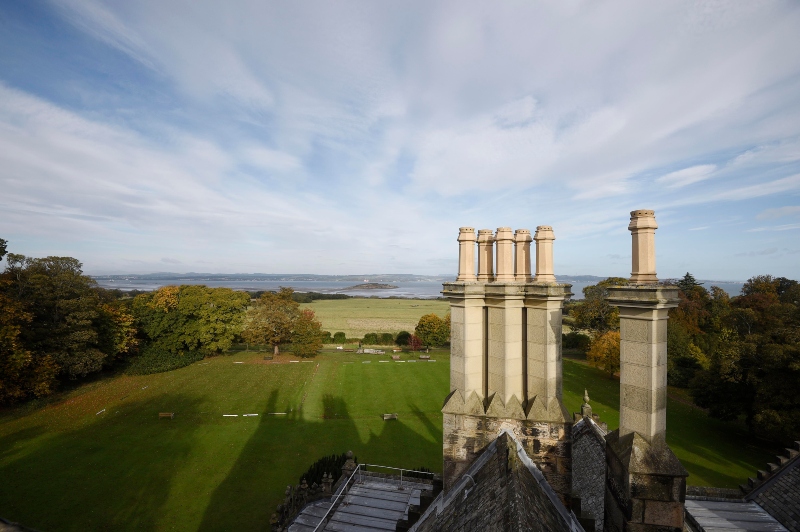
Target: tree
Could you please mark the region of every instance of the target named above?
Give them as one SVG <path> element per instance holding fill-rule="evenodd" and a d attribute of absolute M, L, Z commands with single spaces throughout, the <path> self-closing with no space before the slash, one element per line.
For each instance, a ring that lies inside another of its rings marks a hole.
<path fill-rule="evenodd" d="M 576 327 L 589 330 L 597 334 L 602 334 L 608 331 L 619 329 L 619 311 L 617 307 L 612 306 L 607 302 L 608 292 L 608 287 L 626 285 L 628 280 L 616 277 L 612 277 L 604 280 L 595 285 L 586 286 L 583 290 L 585 300 L 574 303 L 570 312 L 570 316 L 574 321 Z"/>
<path fill-rule="evenodd" d="M 587 354 L 587 360 L 593 365 L 604 370 L 611 376 L 618 372 L 620 368 L 620 333 L 617 331 L 609 331 L 594 338 Z"/>
<path fill-rule="evenodd" d="M 303 309 L 295 321 L 291 339 L 292 345 L 292 350 L 297 356 L 304 357 L 310 357 L 316 355 L 318 351 L 322 348 L 322 338 L 321 323 L 315 317 L 314 311 L 309 309 Z"/>
<path fill-rule="evenodd" d="M 0 259 L 1 261 L 6 254 L 7 252 L 7 241 L 1 238 L 0 239 Z"/>
<path fill-rule="evenodd" d="M 415 334 L 425 346 L 441 346 L 449 343 L 450 337 L 450 332 L 449 319 L 444 320 L 435 314 L 430 313 L 421 317 L 415 329 Z"/>
<path fill-rule="evenodd" d="M 704 283 L 697 282 L 695 278 L 688 271 L 683 278 L 675 283 L 682 291 L 687 292 L 691 291 L 695 287 L 700 286 Z"/>
<path fill-rule="evenodd" d="M 418 336 L 411 334 L 408 339 L 408 346 L 411 351 L 419 351 L 422 347 L 423 343 Z"/>
<path fill-rule="evenodd" d="M 132 311 L 138 324 L 152 349 L 177 355 L 184 352 L 196 353 L 200 356 L 222 353 L 230 348 L 234 341 L 242 332 L 244 324 L 244 311 L 249 300 L 247 293 L 225 288 L 211 288 L 201 285 L 164 286 L 151 293 L 138 295 L 132 302 Z"/>
<path fill-rule="evenodd" d="M 41 396 L 51 393 L 57 383 L 56 378 L 58 367 L 50 356 L 36 356 L 23 345 L 21 334 L 23 328 L 28 327 L 33 319 L 33 315 L 25 310 L 23 305 L 2 292 L 8 283 L 0 278 L 0 404 L 8 404 L 28 397 L 32 395 Z"/>
<path fill-rule="evenodd" d="M 267 344 L 273 347 L 274 356 L 279 354 L 279 344 L 291 341 L 294 324 L 300 314 L 299 303 L 295 302 L 292 297 L 293 292 L 291 288 L 281 287 L 278 293 L 265 292 L 256 303 L 248 312 L 247 322 L 242 336 L 250 343 L 259 344 Z"/>
<path fill-rule="evenodd" d="M 392 334 L 390 333 L 381 333 L 379 336 L 378 340 L 378 344 L 381 345 L 392 345 L 394 342 L 394 338 Z"/>
<path fill-rule="evenodd" d="M 395 340 L 395 344 L 401 347 L 407 346 L 411 335 L 408 331 L 402 331 L 397 334 Z"/>
<path fill-rule="evenodd" d="M 333 336 L 333 343 L 342 344 L 346 343 L 347 338 L 346 337 L 345 333 L 340 331 L 341 332 L 336 332 Z"/>

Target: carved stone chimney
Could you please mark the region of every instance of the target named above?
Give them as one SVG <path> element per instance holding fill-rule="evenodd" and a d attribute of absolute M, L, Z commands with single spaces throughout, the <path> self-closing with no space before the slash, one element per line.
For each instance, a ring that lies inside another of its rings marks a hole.
<path fill-rule="evenodd" d="M 658 227 L 653 210 L 637 210 L 632 212 L 628 228 L 632 234 L 632 269 L 630 281 L 639 284 L 651 284 L 657 282 L 656 271 L 655 243 L 654 238 L 655 231 Z"/>
<path fill-rule="evenodd" d="M 517 229 L 514 234 L 515 256 L 515 281 L 521 283 L 528 283 L 532 281 L 531 270 L 531 244 L 532 238 L 529 230 L 525 229 Z"/>
<path fill-rule="evenodd" d="M 475 272 L 475 247 L 476 237 L 474 228 L 470 227 L 460 227 L 458 240 L 459 244 L 459 267 L 458 274 L 456 281 L 472 282 L 477 280 Z"/>
<path fill-rule="evenodd" d="M 477 241 L 478 243 L 478 280 L 482 282 L 490 282 L 494 280 L 494 274 L 493 270 L 494 266 L 493 254 L 494 238 L 493 231 L 489 229 L 482 229 L 478 231 Z"/>
<path fill-rule="evenodd" d="M 535 234 L 533 238 L 536 242 L 536 275 L 533 282 L 542 283 L 556 283 L 556 278 L 554 274 L 553 255 L 553 242 L 555 238 L 552 228 L 552 226 L 538 226 Z"/>
<path fill-rule="evenodd" d="M 514 281 L 513 233 L 510 227 L 498 227 L 495 237 L 496 245 L 496 258 L 497 264 L 495 281 L 499 283 L 506 283 Z"/>

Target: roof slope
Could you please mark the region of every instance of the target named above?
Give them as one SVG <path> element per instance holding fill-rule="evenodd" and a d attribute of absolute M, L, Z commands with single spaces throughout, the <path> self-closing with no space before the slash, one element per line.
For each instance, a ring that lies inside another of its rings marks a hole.
<path fill-rule="evenodd" d="M 574 515 L 563 506 L 555 493 L 525 452 L 523 448 L 510 432 L 503 431 L 497 439 L 488 446 L 447 494 L 441 494 L 411 530 L 418 532 L 431 532 L 524 530 L 553 532 L 564 531 L 576 532 L 583 531 Z"/>
<path fill-rule="evenodd" d="M 747 500 L 756 502 L 790 531 L 800 531 L 800 458 L 796 457 L 793 462 L 774 474 L 760 486 L 747 495 Z"/>

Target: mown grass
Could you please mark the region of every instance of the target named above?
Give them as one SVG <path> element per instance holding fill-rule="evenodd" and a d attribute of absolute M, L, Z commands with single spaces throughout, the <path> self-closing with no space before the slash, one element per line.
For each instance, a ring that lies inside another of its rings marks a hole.
<path fill-rule="evenodd" d="M 742 424 L 725 422 L 712 418 L 698 408 L 669 398 L 667 408 L 667 442 L 689 473 L 688 485 L 734 488 L 745 482 L 748 476 L 754 476 L 757 469 L 763 469 L 768 461 L 773 461 L 776 450 L 764 442 L 751 437 Z M 564 402 L 570 412 L 579 412 L 583 399 L 584 388 L 588 389 L 593 412 L 613 430 L 619 427 L 619 381 L 608 377 L 605 373 L 580 362 L 564 359 L 563 368 L 563 390 Z"/>
<path fill-rule="evenodd" d="M 449 309 L 448 301 L 401 299 L 362 299 L 355 298 L 343 300 L 319 300 L 301 307 L 314 310 L 324 329 L 332 334 L 338 331 L 344 332 L 348 338 L 361 338 L 366 334 L 372 332 L 380 333 L 385 332 L 395 334 L 403 330 L 413 332 L 421 316 L 431 313 L 444 317 Z"/>
<path fill-rule="evenodd" d="M 446 356 L 435 363 L 377 363 L 378 358 L 352 354 L 321 355 L 312 362 L 263 364 L 263 354 L 250 352 L 207 360 L 172 372 L 145 376 L 119 376 L 72 392 L 46 406 L 0 412 L 0 516 L 43 530 L 264 530 L 287 484 L 298 483 L 298 477 L 316 458 L 353 449 L 361 462 L 441 470 L 441 402 L 447 388 L 449 366 Z M 381 413 L 398 412 L 399 421 L 384 422 Z M 174 420 L 158 419 L 158 412 L 176 412 Z M 259 413 L 258 417 L 222 417 L 226 414 Z M 266 415 L 270 412 L 286 412 L 286 415 Z"/>
<path fill-rule="evenodd" d="M 263 353 L 243 352 L 207 360 L 166 374 L 111 377 L 74 390 L 51 402 L 0 411 L 0 516 L 43 530 L 264 530 L 287 484 L 298 483 L 298 477 L 319 456 L 353 450 L 361 462 L 441 471 L 442 428 L 441 405 L 449 387 L 449 359 L 445 351 L 430 353 L 438 362 L 378 362 L 390 357 L 328 351 L 309 362 L 288 363 L 291 355 L 280 355 L 278 365 L 263 362 Z M 668 402 L 668 442 L 690 473 L 689 484 L 734 487 L 771 459 L 767 449 L 750 440 L 740 426 L 711 420 L 701 411 L 675 401 Z M 593 409 L 613 430 L 619 424 L 618 382 L 585 364 L 564 360 L 564 400 L 571 413 L 579 410 L 584 387 L 588 387 Z M 384 422 L 380 414 L 398 412 L 399 421 Z M 158 412 L 176 412 L 175 420 L 159 419 Z M 258 417 L 222 417 L 226 414 L 259 413 Z M 415 359 L 416 355 L 403 354 L 403 360 Z"/>

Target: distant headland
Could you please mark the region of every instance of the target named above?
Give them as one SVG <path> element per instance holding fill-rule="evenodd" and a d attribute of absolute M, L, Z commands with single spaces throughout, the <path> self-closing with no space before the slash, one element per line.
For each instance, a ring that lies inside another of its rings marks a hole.
<path fill-rule="evenodd" d="M 355 290 L 378 290 L 395 289 L 399 287 L 395 285 L 379 283 L 364 283 L 352 286 L 341 289 L 342 291 Z"/>

